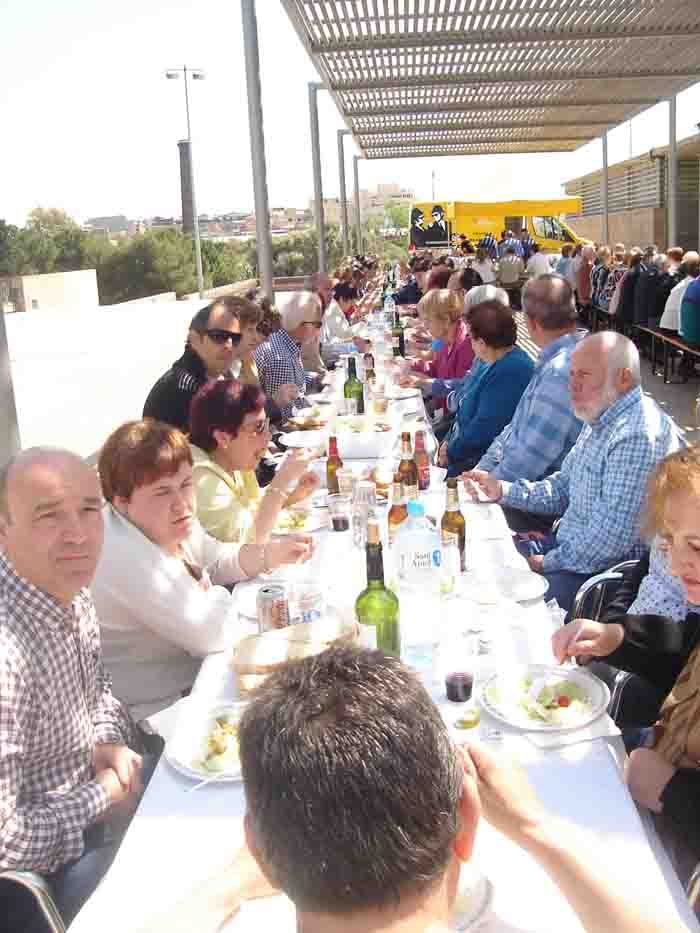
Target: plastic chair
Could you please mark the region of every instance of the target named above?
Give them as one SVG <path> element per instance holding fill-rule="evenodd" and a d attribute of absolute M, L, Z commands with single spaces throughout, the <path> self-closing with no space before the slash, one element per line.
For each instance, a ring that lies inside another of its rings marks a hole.
<path fill-rule="evenodd" d="M 19 885 L 30 893 L 36 906 L 37 916 L 44 921 L 46 930 L 50 933 L 66 933 L 66 928 L 52 896 L 50 888 L 45 878 L 35 872 L 22 870 L 5 870 L 0 872 L 0 882 L 10 882 L 10 892 L 13 885 Z M 0 893 L 0 906 L 4 898 Z M 0 907 L 0 913 L 5 912 Z"/>

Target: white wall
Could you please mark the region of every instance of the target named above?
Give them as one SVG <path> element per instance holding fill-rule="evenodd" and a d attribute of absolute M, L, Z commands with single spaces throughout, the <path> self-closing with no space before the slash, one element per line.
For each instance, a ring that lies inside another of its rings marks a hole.
<path fill-rule="evenodd" d="M 39 275 L 23 276 L 21 280 L 24 300 L 24 310 L 28 312 L 55 312 L 78 311 L 97 308 L 99 301 L 96 274 L 95 270 L 76 271 Z"/>

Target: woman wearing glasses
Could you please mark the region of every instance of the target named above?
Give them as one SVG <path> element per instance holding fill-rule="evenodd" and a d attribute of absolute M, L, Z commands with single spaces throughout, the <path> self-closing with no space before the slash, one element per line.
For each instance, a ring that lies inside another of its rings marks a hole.
<path fill-rule="evenodd" d="M 237 379 L 211 381 L 199 390 L 191 406 L 191 441 L 194 446 L 195 461 L 193 474 L 198 520 L 209 534 L 223 542 L 252 542 L 262 544 L 268 541 L 284 507 L 307 497 L 319 487 L 319 479 L 309 466 L 309 454 L 303 451 L 288 455 L 278 468 L 272 481 L 263 492 L 258 485 L 255 469 L 265 453 L 271 437 L 264 409 L 265 397 L 257 386 L 241 384 Z"/>
<path fill-rule="evenodd" d="M 226 587 L 284 564 L 305 561 L 312 553 L 312 539 L 305 535 L 292 535 L 264 543 L 224 544 L 207 534 L 196 519 L 191 449 L 183 433 L 163 423 L 149 419 L 123 424 L 107 440 L 100 454 L 98 466 L 104 497 L 104 546 L 91 590 L 100 622 L 103 654 L 112 677 L 115 695 L 128 705 L 136 721 L 167 706 L 188 691 L 194 681 L 202 656 L 222 650 L 235 639 L 238 619 L 234 600 Z"/>

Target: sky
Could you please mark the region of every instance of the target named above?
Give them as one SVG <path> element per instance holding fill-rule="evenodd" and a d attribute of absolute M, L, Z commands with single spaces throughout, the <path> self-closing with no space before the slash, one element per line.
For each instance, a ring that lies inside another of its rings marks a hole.
<path fill-rule="evenodd" d="M 134 218 L 180 214 L 178 140 L 186 136 L 183 82 L 165 80 L 164 70 L 184 64 L 207 71 L 206 81 L 191 84 L 192 140 L 199 213 L 252 209 L 253 203 L 240 0 L 119 0 L 118 4 L 92 0 L 0 0 L 0 107 L 4 139 L 0 152 L 0 217 L 20 225 L 34 206 L 63 208 L 80 223 L 91 216 L 121 214 Z M 278 0 L 257 0 L 269 198 L 272 206 L 307 207 L 313 192 L 307 82 L 319 79 Z M 601 142 L 595 141 L 570 154 L 428 158 L 360 162 L 360 187 L 372 189 L 379 183 L 395 182 L 415 190 L 418 201 L 431 199 L 433 170 L 438 200 L 490 200 L 562 196 L 562 182 L 601 167 Z M 668 143 L 667 105 L 663 103 L 632 120 L 631 147 L 629 123 L 609 133 L 609 155 L 611 163 Z M 324 196 L 338 196 L 337 130 L 344 125 L 328 92 L 319 93 Z M 700 84 L 678 96 L 678 139 L 694 134 L 700 118 Z M 352 189 L 352 143 L 346 141 L 348 192 Z"/>

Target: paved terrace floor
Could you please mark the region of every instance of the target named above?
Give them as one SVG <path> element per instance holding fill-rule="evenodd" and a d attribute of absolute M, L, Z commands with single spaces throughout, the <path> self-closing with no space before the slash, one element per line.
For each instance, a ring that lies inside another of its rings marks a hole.
<path fill-rule="evenodd" d="M 34 312 L 6 316 L 9 344 L 22 445 L 47 444 L 65 446 L 85 456 L 93 455 L 110 432 L 123 421 L 140 417 L 144 401 L 152 384 L 182 352 L 189 319 L 206 302 L 194 300 L 73 313 L 45 314 Z M 697 379 L 683 385 L 664 385 L 661 375 L 652 376 L 648 361 L 643 362 L 644 389 L 675 419 L 691 443 L 700 439 L 694 411 L 695 399 L 700 390 Z M 535 357 L 537 348 L 529 341 L 522 314 L 518 314 L 519 343 Z"/>

